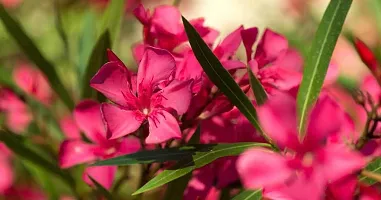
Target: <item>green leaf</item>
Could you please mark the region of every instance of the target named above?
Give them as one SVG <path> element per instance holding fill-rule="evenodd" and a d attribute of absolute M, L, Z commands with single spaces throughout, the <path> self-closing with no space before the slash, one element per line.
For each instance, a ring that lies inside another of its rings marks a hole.
<path fill-rule="evenodd" d="M 197 151 L 192 157 L 182 159 L 172 167 L 162 172 L 136 191 L 131 195 L 136 195 L 156 188 L 161 186 L 167 183 L 183 176 L 191 172 L 195 169 L 202 167 L 210 163 L 219 158 L 227 156 L 233 156 L 238 155 L 248 148 L 255 147 L 270 147 L 270 144 L 260 143 L 235 143 L 231 144 L 216 144 L 201 151 Z"/>
<path fill-rule="evenodd" d="M 250 85 L 255 97 L 257 104 L 260 105 L 264 104 L 267 99 L 267 94 L 259 80 L 256 77 L 253 73 L 251 69 L 248 66 L 248 72 Z"/>
<path fill-rule="evenodd" d="M 163 199 L 168 200 L 175 200 L 182 199 L 183 197 L 184 192 L 188 184 L 188 183 L 192 177 L 192 173 L 189 173 L 175 180 L 171 181 L 168 185 Z M 200 127 L 199 125 L 195 132 L 192 136 L 188 143 L 189 144 L 198 144 L 200 140 Z"/>
<path fill-rule="evenodd" d="M 105 188 L 103 186 L 90 176 L 88 176 L 94 184 L 96 187 L 98 193 L 103 196 L 108 200 L 113 200 L 112 194 Z"/>
<path fill-rule="evenodd" d="M 262 198 L 262 190 L 258 190 L 252 191 L 250 190 L 246 190 L 239 193 L 239 194 L 235 196 L 232 200 L 261 200 Z"/>
<path fill-rule="evenodd" d="M 105 31 L 100 37 L 92 51 L 87 67 L 81 80 L 82 80 L 82 90 L 81 94 L 82 99 L 90 98 L 94 98 L 94 99 L 98 96 L 100 101 L 106 100 L 104 99 L 102 95 L 95 90 L 90 87 L 90 81 L 91 79 L 99 69 L 101 66 L 107 62 L 107 49 L 111 48 L 110 41 L 110 35 L 108 31 Z"/>
<path fill-rule="evenodd" d="M 331 0 L 320 23 L 307 58 L 302 80 L 297 97 L 297 102 L 299 118 L 299 132 L 303 138 L 304 135 L 305 125 L 310 108 L 313 106 L 317 99 L 321 90 L 327 71 L 332 54 L 346 17 L 352 2 L 352 0 Z"/>
<path fill-rule="evenodd" d="M 211 81 L 228 97 L 232 104 L 236 106 L 246 117 L 255 127 L 262 135 L 267 141 L 271 141 L 264 133 L 259 123 L 257 118 L 256 111 L 253 105 L 246 95 L 235 81 L 230 74 L 222 65 L 217 57 L 213 53 L 208 46 L 203 40 L 193 26 L 183 17 L 182 18 L 185 30 L 187 34 L 190 44 L 195 55 L 198 61 Z"/>
<path fill-rule="evenodd" d="M 366 170 L 373 173 L 380 174 L 381 176 L 381 158 L 377 158 L 368 164 L 365 169 Z M 369 184 L 373 184 L 378 182 L 368 177 L 364 176 L 363 175 L 360 179 L 360 181 L 363 181 Z"/>
<path fill-rule="evenodd" d="M 209 144 L 204 145 L 200 144 L 201 145 L 191 145 L 180 147 L 162 149 L 148 150 L 144 150 L 131 154 L 121 156 L 105 160 L 99 161 L 93 164 L 93 166 L 112 166 L 110 165 L 122 166 L 134 164 L 157 163 L 161 163 L 169 161 L 176 161 L 181 160 L 187 157 L 190 157 L 198 151 L 205 151 L 206 149 L 210 149 L 215 145 Z"/>
<path fill-rule="evenodd" d="M 83 77 L 89 61 L 92 50 L 96 42 L 96 32 L 93 30 L 96 30 L 96 16 L 94 12 L 92 11 L 87 11 L 89 12 L 85 15 L 84 20 L 82 26 L 82 32 L 79 39 L 78 46 L 78 58 L 77 56 L 78 62 L 77 72 L 78 80 L 79 80 Z"/>
<path fill-rule="evenodd" d="M 59 168 L 56 164 L 49 161 L 47 159 L 40 155 L 35 151 L 24 144 L 23 137 L 3 130 L 0 130 L 0 141 L 1 141 L 11 150 L 19 156 L 24 159 L 29 161 L 34 164 L 55 175 L 60 178 L 66 183 L 71 186 L 74 187 L 74 181 L 70 175 L 70 174 L 63 170 Z"/>
<path fill-rule="evenodd" d="M 123 17 L 124 16 L 125 0 L 112 0 L 109 4 L 103 16 L 101 23 L 101 27 L 100 32 L 102 33 L 108 30 L 110 31 L 111 39 L 111 41 L 113 45 L 117 44 L 118 38 L 120 33 L 120 29 Z"/>
<path fill-rule="evenodd" d="M 45 58 L 29 36 L 25 32 L 19 23 L 8 14 L 4 7 L 0 3 L 0 17 L 4 25 L 10 36 L 12 36 L 17 43 L 21 49 L 29 59 L 31 61 L 45 74 L 51 86 L 56 93 L 70 110 L 74 108 L 74 103 L 69 94 L 60 80 L 54 67 L 49 61 Z"/>

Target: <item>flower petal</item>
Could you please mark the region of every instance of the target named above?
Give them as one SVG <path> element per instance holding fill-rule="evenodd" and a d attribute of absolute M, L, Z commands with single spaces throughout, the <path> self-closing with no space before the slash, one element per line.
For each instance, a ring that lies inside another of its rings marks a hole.
<path fill-rule="evenodd" d="M 329 181 L 335 181 L 348 175 L 350 175 L 362 169 L 366 165 L 366 161 L 364 157 L 359 153 L 350 149 L 343 144 L 331 144 L 320 150 L 316 154 L 317 158 L 323 167 L 324 177 Z"/>
<path fill-rule="evenodd" d="M 117 62 L 109 62 L 104 64 L 101 68 L 90 81 L 90 86 L 102 93 L 109 99 L 114 102 L 120 105 L 128 106 L 127 101 L 125 98 L 125 95 L 131 94 L 131 87 L 130 78 L 131 72 L 125 67 L 121 65 Z"/>
<path fill-rule="evenodd" d="M 256 189 L 269 187 L 273 187 L 281 184 L 285 182 L 292 174 L 292 170 L 288 166 L 287 160 L 282 156 L 263 148 L 252 148 L 243 153 L 239 158 L 237 162 L 237 169 L 242 181 L 244 186 L 249 189 Z"/>
<path fill-rule="evenodd" d="M 325 95 L 319 99 L 314 108 L 311 112 L 309 119 L 306 136 L 304 139 L 304 144 L 311 146 L 320 146 L 323 141 L 329 136 L 340 131 L 341 126 L 345 116 L 343 111 L 336 102 L 332 100 L 329 96 Z"/>
<path fill-rule="evenodd" d="M 147 88 L 151 88 L 151 86 L 155 86 L 162 81 L 168 80 L 171 75 L 174 74 L 176 67 L 175 61 L 173 57 L 167 50 L 151 47 L 147 47 L 142 59 L 139 65 L 137 77 L 138 89 L 140 93 L 140 87 Z"/>
<path fill-rule="evenodd" d="M 104 187 L 104 188 L 109 189 L 110 189 L 113 183 L 117 169 L 117 166 L 94 166 L 90 167 L 87 167 L 84 172 L 83 175 L 83 180 L 89 185 L 93 185 L 93 183 L 90 179 L 89 176 L 91 177 Z"/>
<path fill-rule="evenodd" d="M 259 44 L 258 43 L 257 52 L 256 50 L 255 58 L 259 64 L 260 68 L 271 62 L 276 61 L 274 60 L 288 49 L 288 43 L 287 39 L 283 36 L 269 29 L 266 29 Z"/>
<path fill-rule="evenodd" d="M 241 35 L 241 31 L 243 30 L 243 26 L 241 24 L 241 26 L 225 37 L 225 39 L 215 48 L 214 53 L 219 59 L 224 60 L 225 60 L 234 55 L 240 45 L 242 40 Z"/>
<path fill-rule="evenodd" d="M 171 114 L 164 110 L 159 110 L 161 111 L 153 111 L 153 114 L 150 115 L 148 119 L 149 125 L 149 134 L 145 141 L 148 144 L 156 144 L 164 142 L 172 138 L 181 138 L 181 133 L 178 122 L 177 121 Z"/>
<path fill-rule="evenodd" d="M 131 133 L 137 130 L 140 126 L 144 120 L 144 119 L 141 114 L 137 111 L 127 110 L 123 109 L 111 104 L 109 104 L 105 103 L 101 105 L 101 109 L 104 120 L 106 124 L 107 130 L 107 137 L 110 139 L 114 139 L 122 137 Z"/>
<path fill-rule="evenodd" d="M 67 139 L 81 139 L 80 131 L 74 119 L 70 116 L 66 116 L 62 118 L 59 123 L 60 123 L 60 127 L 65 135 Z"/>
<path fill-rule="evenodd" d="M 11 187 L 13 183 L 13 172 L 11 164 L 9 160 L 5 158 L 0 158 L 0 172 L 1 176 L 0 181 L 0 194 L 4 193 L 4 191 Z"/>
<path fill-rule="evenodd" d="M 177 7 L 173 6 L 165 5 L 161 6 L 159 6 L 155 8 L 152 18 L 152 23 L 155 28 L 156 31 L 160 31 L 163 33 L 173 35 L 180 35 L 183 30 L 183 28 L 180 22 L 181 15 Z"/>
<path fill-rule="evenodd" d="M 75 107 L 74 112 L 74 118 L 76 122 L 78 127 L 82 130 L 87 137 L 94 142 L 98 143 L 102 143 L 106 138 L 106 133 L 104 124 L 102 118 L 100 109 L 100 105 L 99 103 L 92 100 L 83 100 Z"/>
<path fill-rule="evenodd" d="M 178 115 L 181 115 L 185 113 L 188 109 L 192 97 L 191 88 L 193 80 L 183 81 L 173 80 L 168 86 L 162 89 L 163 92 L 161 94 L 163 97 L 161 104 L 164 108 L 172 108 L 176 110 Z"/>
<path fill-rule="evenodd" d="M 291 148 L 297 148 L 299 143 L 298 141 L 296 125 L 297 124 L 296 109 L 296 104 L 294 98 L 286 94 L 278 93 L 273 96 L 262 106 L 258 108 L 258 114 L 260 122 L 263 128 L 266 133 L 271 138 L 282 148 L 286 147 Z"/>
<path fill-rule="evenodd" d="M 59 152 L 59 163 L 60 167 L 64 168 L 68 168 L 78 164 L 80 164 L 92 161 L 96 159 L 96 157 L 93 153 L 95 146 L 87 143 L 85 143 L 79 140 L 66 140 L 61 144 Z"/>
<path fill-rule="evenodd" d="M 121 155 L 134 153 L 140 150 L 141 149 L 141 145 L 139 139 L 134 137 L 125 137 L 127 138 L 123 138 L 123 140 L 121 142 L 117 153 Z"/>
<path fill-rule="evenodd" d="M 242 39 L 245 49 L 247 58 L 247 62 L 249 62 L 252 58 L 253 50 L 253 46 L 255 42 L 257 39 L 258 32 L 258 28 L 254 27 L 253 28 L 249 28 L 247 29 L 241 30 L 241 35 Z"/>

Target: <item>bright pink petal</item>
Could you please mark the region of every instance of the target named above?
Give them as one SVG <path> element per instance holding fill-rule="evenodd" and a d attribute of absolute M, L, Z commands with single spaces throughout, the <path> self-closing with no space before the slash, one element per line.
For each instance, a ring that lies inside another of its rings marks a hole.
<path fill-rule="evenodd" d="M 105 103 L 101 105 L 101 106 L 103 117 L 106 124 L 107 130 L 107 135 L 110 139 L 114 139 L 122 137 L 131 133 L 137 130 L 140 126 L 144 120 L 144 118 L 139 111 L 135 110 L 136 111 L 122 109 L 114 105 Z"/>
<path fill-rule="evenodd" d="M 352 200 L 357 186 L 357 178 L 355 175 L 351 175 L 343 178 L 330 184 L 328 188 L 330 190 L 329 191 L 334 199 L 347 200 Z"/>
<path fill-rule="evenodd" d="M 266 29 L 259 44 L 258 45 L 257 50 L 255 56 L 255 58 L 261 67 L 267 64 L 268 63 L 273 61 L 285 51 L 288 49 L 288 43 L 287 39 L 283 36 L 277 33 L 276 33 L 269 29 Z"/>
<path fill-rule="evenodd" d="M 1 176 L 0 181 L 0 194 L 4 193 L 4 191 L 5 191 L 12 186 L 13 182 L 13 172 L 12 168 L 10 161 L 6 158 L 2 158 L 1 156 L 0 161 L 0 172 Z"/>
<path fill-rule="evenodd" d="M 125 137 L 127 138 L 123 138 L 121 142 L 118 150 L 118 154 L 122 154 L 121 155 L 134 153 L 140 150 L 141 149 L 141 145 L 139 139 L 134 137 Z"/>
<path fill-rule="evenodd" d="M 149 22 L 150 17 L 149 15 L 149 11 L 145 9 L 143 5 L 141 4 L 133 10 L 133 13 L 138 20 L 144 25 L 148 24 Z"/>
<path fill-rule="evenodd" d="M 181 133 L 178 122 L 177 121 L 171 114 L 164 110 L 159 110 L 161 111 L 153 111 L 153 114 L 150 115 L 148 119 L 149 127 L 149 134 L 145 141 L 148 144 L 156 144 L 161 143 L 173 138 L 181 138 Z"/>
<path fill-rule="evenodd" d="M 243 184 L 246 188 L 251 189 L 256 189 L 269 187 L 273 187 L 283 183 L 292 176 L 292 170 L 288 166 L 287 160 L 282 156 L 266 149 L 260 148 L 253 148 L 243 153 L 239 158 L 237 162 L 237 169 L 240 176 Z"/>
<path fill-rule="evenodd" d="M 159 6 L 155 8 L 152 18 L 152 23 L 155 28 L 155 29 L 167 34 L 177 35 L 181 33 L 183 29 L 182 24 L 181 26 L 180 21 L 181 15 L 177 7 L 173 6 L 165 5 L 161 6 Z"/>
<path fill-rule="evenodd" d="M 104 141 L 106 138 L 106 133 L 104 124 L 102 119 L 100 107 L 100 104 L 92 100 L 83 100 L 75 107 L 74 114 L 74 118 L 76 122 L 78 127 L 82 130 L 87 137 L 94 142 L 100 143 Z"/>
<path fill-rule="evenodd" d="M 221 63 L 226 70 L 242 69 L 246 67 L 246 65 L 240 61 L 236 60 L 224 60 L 226 61 L 221 61 Z"/>
<path fill-rule="evenodd" d="M 70 116 L 64 116 L 60 121 L 60 126 L 67 139 L 81 139 L 80 131 L 74 119 Z"/>
<path fill-rule="evenodd" d="M 363 79 L 363 83 L 361 85 L 361 90 L 365 91 L 369 93 L 373 99 L 373 100 L 377 101 L 381 99 L 381 88 L 377 81 L 374 77 L 373 75 L 368 75 Z"/>
<path fill-rule="evenodd" d="M 243 26 L 241 26 L 227 36 L 226 37 L 216 48 L 214 51 L 215 54 L 219 59 L 224 60 L 225 60 L 234 55 L 240 45 L 242 40 L 241 35 L 241 31 L 243 30 Z"/>
<path fill-rule="evenodd" d="M 377 188 L 370 186 L 361 185 L 360 188 L 360 196 L 359 200 L 377 200 L 381 199 L 381 192 Z"/>
<path fill-rule="evenodd" d="M 125 96 L 130 94 L 130 76 L 131 72 L 127 71 L 129 70 L 116 62 L 109 62 L 104 65 L 101 68 L 90 81 L 90 85 L 95 89 L 104 94 L 107 98 L 116 103 L 120 105 L 129 106 Z"/>
<path fill-rule="evenodd" d="M 213 186 L 213 182 L 215 177 L 215 173 L 211 165 L 208 165 L 193 171 L 193 175 L 191 180 L 190 180 L 186 189 L 184 193 L 184 195 L 183 199 L 186 200 L 194 200 L 199 198 L 204 199 L 206 199 L 206 197 Z"/>
<path fill-rule="evenodd" d="M 22 64 L 16 68 L 13 72 L 13 77 L 15 82 L 23 91 L 32 96 L 41 102 L 45 104 L 49 104 L 51 101 L 52 95 L 52 91 L 45 77 L 40 71 L 29 66 L 25 64 Z"/>
<path fill-rule="evenodd" d="M 144 88 L 149 88 L 156 85 L 162 81 L 168 80 L 171 75 L 174 74 L 176 67 L 175 61 L 173 57 L 167 50 L 151 47 L 147 47 L 147 48 L 139 65 L 137 77 L 138 89 L 140 93 L 140 85 Z"/>
<path fill-rule="evenodd" d="M 96 159 L 96 157 L 93 153 L 94 148 L 95 146 L 91 144 L 85 143 L 79 140 L 66 140 L 61 144 L 59 152 L 59 163 L 60 167 L 64 168 L 68 168 L 78 164 L 80 164 L 92 161 Z"/>
<path fill-rule="evenodd" d="M 295 99 L 290 96 L 285 94 L 279 93 L 269 98 L 267 102 L 262 106 L 258 108 L 258 114 L 260 122 L 266 134 L 271 138 L 282 148 L 286 147 L 291 148 L 296 148 L 299 144 L 297 136 L 296 121 L 297 120 L 296 113 L 296 106 Z"/>
<path fill-rule="evenodd" d="M 359 153 L 350 149 L 346 146 L 342 144 L 335 145 L 334 144 L 328 145 L 323 149 L 322 149 L 316 153 L 317 158 L 322 166 L 323 166 L 323 170 L 325 178 L 329 181 L 335 181 L 348 175 L 355 173 L 363 168 L 366 164 L 365 158 Z"/>
<path fill-rule="evenodd" d="M 32 120 L 32 116 L 29 112 L 28 110 L 17 110 L 13 111 L 10 111 L 6 113 L 6 124 L 8 128 L 12 131 L 16 133 L 21 133 L 27 129 L 29 125 Z"/>
<path fill-rule="evenodd" d="M 139 42 L 139 43 L 134 44 L 132 48 L 132 53 L 134 58 L 137 63 L 140 63 L 141 59 L 142 60 L 145 50 L 147 46 L 143 43 Z"/>
<path fill-rule="evenodd" d="M 176 110 L 177 114 L 181 115 L 185 113 L 188 109 L 192 97 L 191 88 L 192 84 L 192 80 L 185 81 L 181 81 L 173 80 L 168 86 L 162 89 L 163 92 L 159 95 L 162 95 L 163 97 L 161 104 L 164 108 L 172 108 Z"/>
<path fill-rule="evenodd" d="M 89 176 L 91 177 L 104 187 L 104 188 L 109 189 L 110 189 L 113 183 L 117 169 L 117 166 L 95 166 L 93 167 L 87 167 L 84 172 L 83 177 L 83 178 L 86 183 L 90 185 L 94 185 Z"/>
<path fill-rule="evenodd" d="M 323 141 L 329 136 L 340 131 L 341 125 L 345 115 L 343 111 L 336 102 L 332 100 L 329 96 L 322 96 L 318 101 L 314 108 L 311 112 L 308 125 L 307 132 L 304 143 L 311 146 L 320 146 Z"/>
<path fill-rule="evenodd" d="M 241 35 L 244 46 L 246 51 L 247 61 L 248 63 L 252 58 L 253 50 L 253 46 L 255 42 L 257 39 L 258 32 L 258 28 L 254 27 L 253 28 L 245 29 L 241 31 Z"/>
<path fill-rule="evenodd" d="M 273 65 L 281 68 L 297 72 L 302 72 L 303 68 L 303 58 L 298 51 L 293 49 L 289 48 L 277 58 Z"/>

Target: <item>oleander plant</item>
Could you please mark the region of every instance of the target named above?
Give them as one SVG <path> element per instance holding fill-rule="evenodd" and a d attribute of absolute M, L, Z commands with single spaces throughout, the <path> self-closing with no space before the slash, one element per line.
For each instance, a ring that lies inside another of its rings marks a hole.
<path fill-rule="evenodd" d="M 275 25 L 260 27 L 237 24 L 225 35 L 202 16 L 188 18 L 184 11 L 197 1 L 160 2 L 132 0 L 44 0 L 38 1 L 0 0 L 0 123 L 0 199 L 63 200 L 111 199 L 164 200 L 353 200 L 381 200 L 381 1 L 328 0 L 323 4 L 321 17 L 313 17 L 313 11 L 319 8 L 310 5 L 312 1 L 287 0 L 286 12 L 279 10 L 280 14 L 291 16 L 297 25 L 282 29 L 284 19 L 277 17 Z M 361 23 L 370 23 L 373 34 L 360 34 L 362 27 L 349 28 L 352 20 L 358 20 L 356 16 L 368 16 Z M 349 17 L 354 6 L 362 8 L 366 3 L 368 11 Z M 353 71 L 354 64 L 361 70 L 352 77 L 345 72 Z M 221 21 L 234 16 L 219 15 Z M 231 9 L 240 2 L 230 1 Z M 357 65 L 347 61 L 356 58 Z M 220 9 L 215 0 L 214 10 Z"/>

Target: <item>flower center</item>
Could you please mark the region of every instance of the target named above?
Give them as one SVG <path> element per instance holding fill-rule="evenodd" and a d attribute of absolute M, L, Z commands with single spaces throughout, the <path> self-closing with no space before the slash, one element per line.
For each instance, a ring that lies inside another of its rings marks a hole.
<path fill-rule="evenodd" d="M 149 109 L 148 108 L 144 108 L 142 111 L 144 115 L 148 115 L 149 113 Z"/>
<path fill-rule="evenodd" d="M 310 153 L 306 153 L 303 157 L 303 158 L 302 162 L 303 166 L 308 167 L 312 166 L 314 158 L 314 155 L 313 154 L 309 152 Z"/>

